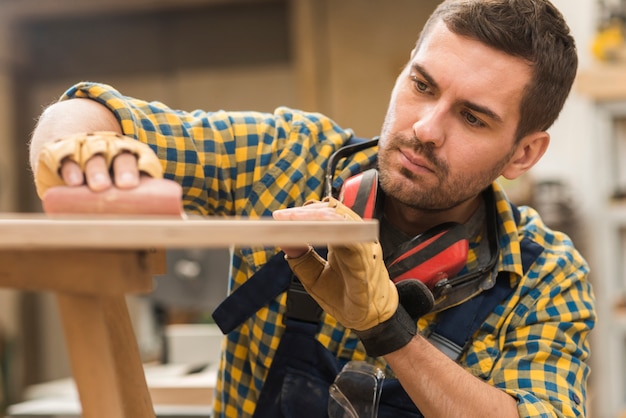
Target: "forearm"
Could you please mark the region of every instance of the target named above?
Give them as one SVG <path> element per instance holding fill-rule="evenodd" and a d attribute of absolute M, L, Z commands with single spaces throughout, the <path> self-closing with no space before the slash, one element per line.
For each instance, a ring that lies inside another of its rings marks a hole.
<path fill-rule="evenodd" d="M 515 399 L 504 392 L 484 382 L 473 376 L 451 360 L 433 346 L 424 338 L 418 335 L 408 344 L 402 348 L 385 356 L 385 358 L 406 391 L 425 417 L 441 417 L 456 416 L 485 418 L 492 417 L 504 418 L 509 417 L 519 417 Z"/>
<path fill-rule="evenodd" d="M 120 125 L 114 115 L 109 109 L 95 101 L 87 99 L 72 99 L 53 104 L 43 112 L 33 132 L 30 144 L 30 160 L 31 168 L 35 170 L 38 156 L 44 144 L 52 140 L 77 133 L 100 131 L 112 131 L 121 133 Z"/>

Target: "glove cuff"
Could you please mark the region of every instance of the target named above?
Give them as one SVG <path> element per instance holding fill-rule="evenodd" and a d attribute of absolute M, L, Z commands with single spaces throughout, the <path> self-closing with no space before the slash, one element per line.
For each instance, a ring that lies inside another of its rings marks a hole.
<path fill-rule="evenodd" d="M 368 355 L 373 357 L 382 356 L 397 350 L 405 346 L 417 333 L 417 323 L 411 317 L 403 307 L 399 304 L 398 308 L 391 318 L 369 329 L 361 331 L 353 330 L 362 342 Z"/>

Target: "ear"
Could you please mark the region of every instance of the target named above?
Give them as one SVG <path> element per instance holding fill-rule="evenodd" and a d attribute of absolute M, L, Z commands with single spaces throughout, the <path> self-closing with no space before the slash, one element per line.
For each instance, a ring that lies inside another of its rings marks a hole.
<path fill-rule="evenodd" d="M 544 154 L 548 147 L 550 140 L 550 136 L 546 131 L 530 133 L 519 141 L 514 152 L 509 161 L 502 171 L 501 175 L 509 180 L 513 180 L 526 172 L 536 164 Z"/>

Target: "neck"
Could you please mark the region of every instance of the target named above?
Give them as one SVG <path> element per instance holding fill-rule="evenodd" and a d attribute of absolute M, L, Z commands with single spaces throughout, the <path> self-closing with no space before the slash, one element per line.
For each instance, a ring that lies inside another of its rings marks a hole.
<path fill-rule="evenodd" d="M 415 236 L 437 225 L 447 222 L 465 223 L 479 207 L 482 198 L 479 194 L 478 196 L 463 202 L 452 208 L 444 210 L 423 210 L 410 207 L 388 196 L 385 197 L 384 206 L 384 214 L 388 221 L 397 229 L 410 236 Z"/>

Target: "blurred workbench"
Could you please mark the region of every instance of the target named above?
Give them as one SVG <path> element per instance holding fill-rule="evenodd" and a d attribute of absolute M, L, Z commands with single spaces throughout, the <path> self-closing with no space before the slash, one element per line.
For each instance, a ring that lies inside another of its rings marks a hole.
<path fill-rule="evenodd" d="M 195 417 L 210 418 L 212 413 L 213 394 L 217 377 L 217 363 L 203 365 L 187 364 L 152 364 L 144 365 L 145 376 L 156 416 L 172 418 Z M 81 417 L 81 406 L 75 382 L 72 378 L 66 378 L 31 386 L 26 390 L 24 402 L 12 405 L 8 409 L 7 414 L 8 418 L 27 417 Z"/>

